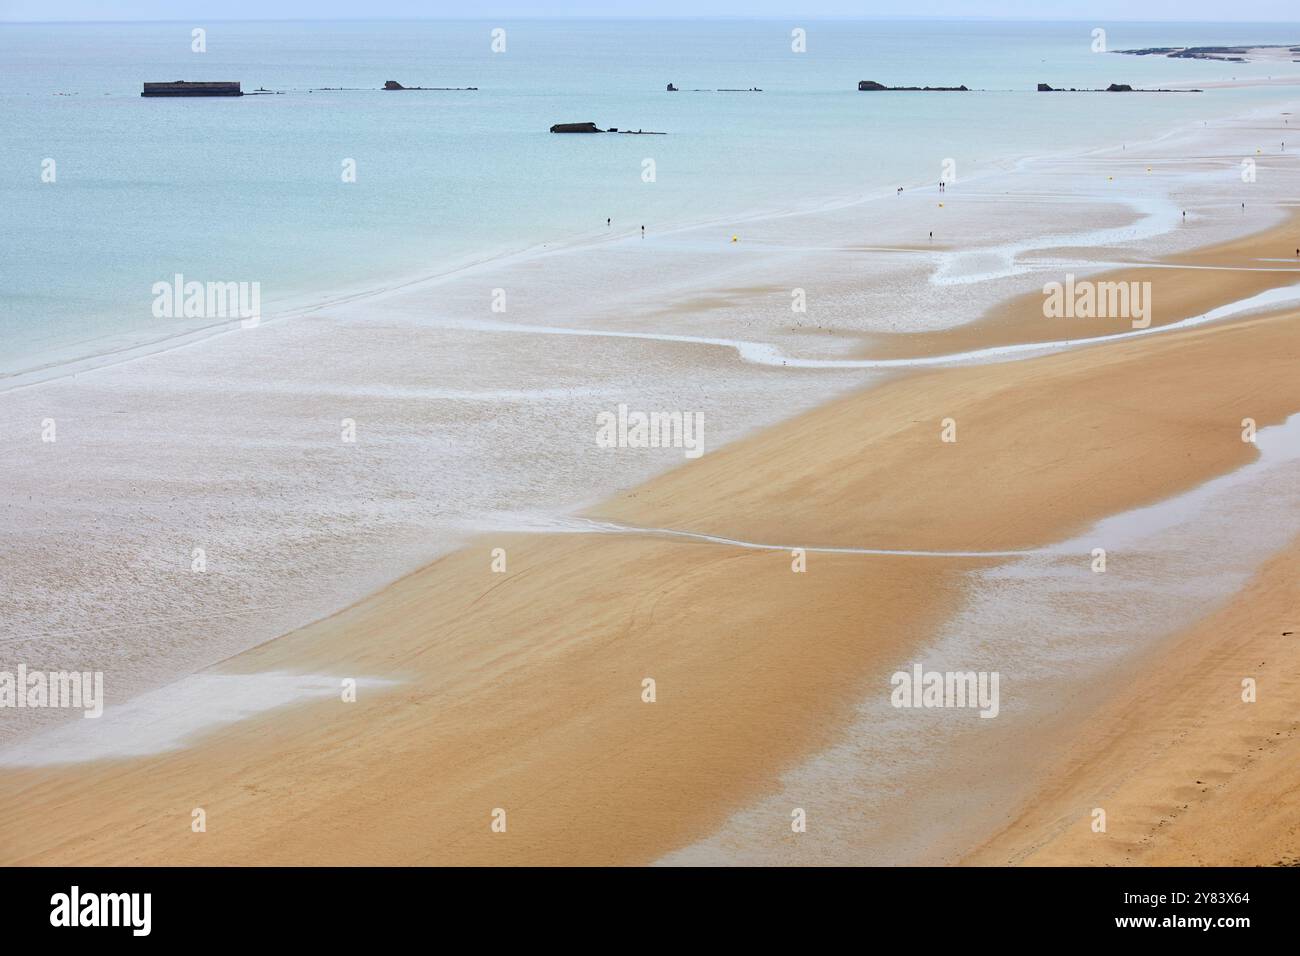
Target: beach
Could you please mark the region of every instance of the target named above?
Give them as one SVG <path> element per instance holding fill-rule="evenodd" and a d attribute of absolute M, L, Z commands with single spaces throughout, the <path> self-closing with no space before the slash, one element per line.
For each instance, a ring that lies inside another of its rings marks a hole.
<path fill-rule="evenodd" d="M 883 669 L 953 605 L 965 560 L 812 556 L 807 576 L 791 574 L 789 555 L 652 541 L 568 536 L 495 539 L 429 567 L 342 614 L 225 663 L 222 673 L 300 671 L 386 676 L 399 686 L 361 694 L 357 704 L 312 703 L 245 721 L 172 755 L 58 771 L 9 771 L 3 821 L 12 862 L 249 863 L 644 863 L 706 834 L 796 757 L 830 741 L 875 672 L 883 695 Z M 1262 422 L 1278 418 L 1295 399 L 1293 314 L 1166 342 L 1190 366 L 1133 398 L 1163 407 L 1209 366 L 1225 370 L 1217 383 L 1202 379 L 1182 418 L 1134 428 L 1129 404 L 1114 409 L 1109 428 L 1083 416 L 1056 428 L 1060 439 L 1080 440 L 1089 464 L 1039 468 L 1025 484 L 993 472 L 953 493 L 954 505 L 981 502 L 980 517 L 931 534 L 930 547 L 1016 547 L 1144 499 L 1155 489 L 1173 491 L 1235 464 L 1245 452 L 1221 410 L 1246 366 L 1276 388 L 1277 406 L 1259 408 Z M 1041 379 L 1037 389 L 1092 389 L 1099 374 L 1136 375 L 1168 355 L 1102 359 L 1100 349 L 1070 357 L 1071 373 Z M 1226 631 L 1233 642 L 1273 641 L 1294 610 L 1294 587 L 1269 605 L 1277 616 L 1254 610 L 1255 632 Z M 716 516 L 716 474 L 672 490 L 677 503 L 695 491 L 700 522 Z M 1191 459 L 1170 453 L 1192 426 L 1202 431 L 1218 415 L 1225 438 L 1209 438 Z M 911 427 L 901 436 L 868 436 L 857 448 L 932 444 L 931 427 Z M 1033 491 L 1059 502 L 1054 523 L 1019 514 L 1020 497 Z M 876 398 L 910 423 L 929 389 Z M 1054 483 L 1091 478 L 1098 497 L 1064 506 Z M 808 518 L 782 529 L 802 541 L 834 541 L 822 520 Z M 794 468 L 804 449 L 773 455 L 781 440 L 735 449 Z M 770 820 L 772 842 L 794 861 L 806 862 L 781 818 Z M 975 430 L 1002 411 L 986 392 L 982 410 L 956 407 Z M 211 821 L 204 839 L 190 838 L 188 816 L 197 794 Z M 1287 780 L 1287 750 L 1276 747 L 1250 757 Z M 489 546 L 506 548 L 513 568 L 499 583 L 489 572 Z M 879 530 L 868 514 L 841 515 L 839 532 Z M 511 828 L 502 840 L 486 828 L 495 807 L 507 808 Z M 1258 718 L 1294 734 L 1280 699 Z M 798 445 L 827 439 L 802 421 L 784 440 Z M 643 676 L 655 677 L 660 697 L 652 706 L 639 699 Z M 580 629 L 564 611 L 576 602 L 593 609 Z M 648 503 L 624 505 L 652 524 L 660 514 Z M 1107 471 L 1137 457 L 1122 483 L 1106 480 Z M 1295 693 L 1294 682 L 1268 682 L 1270 697 Z M 1224 798 L 1259 802 L 1256 786 Z M 835 409 L 840 424 L 859 417 L 852 406 Z M 1017 758 L 1035 765 L 1044 753 L 1027 747 Z M 706 600 L 715 620 L 699 620 L 698 609 Z M 1230 862 L 1203 850 L 1198 862 Z M 843 480 L 862 479 L 840 463 Z M 1042 400 L 1030 387 L 1022 401 Z"/>
<path fill-rule="evenodd" d="M 690 192 L 670 193 L 645 238 L 629 223 L 503 244 L 496 224 L 419 262 L 417 233 L 379 276 L 373 247 L 331 278 L 327 266 L 260 321 L 115 334 L 115 349 L 0 370 L 4 664 L 103 673 L 105 714 L 92 720 L 55 709 L 6 710 L 0 722 L 0 865 L 1284 865 L 1300 860 L 1296 571 L 1300 556 L 1300 215 L 1292 90 L 1257 76 L 1193 122 L 1184 97 L 1143 138 L 1140 106 L 1117 106 L 1124 138 L 1070 132 L 1059 150 L 982 156 L 942 191 L 927 180 L 814 197 L 780 192 L 790 170 L 777 164 L 728 201 L 749 213 L 696 212 Z M 892 688 L 911 669 L 998 676 L 994 707 L 899 707 Z M 698 443 L 628 441 L 628 411 L 699 423 Z M 1125 309 L 1075 312 L 1074 289 L 1099 287 Z M 1069 288 L 1070 315 L 1049 314 L 1047 288 Z M 1142 62 L 1143 75 L 1222 67 Z M 668 178 L 697 145 L 665 147 Z M 998 89 L 973 110 L 1001 109 Z"/>
<path fill-rule="evenodd" d="M 0 785 L 6 863 L 649 863 L 674 855 L 683 862 L 757 854 L 786 862 L 841 862 L 872 832 L 865 820 L 848 846 L 814 838 L 825 785 L 807 787 L 810 834 L 792 834 L 788 812 L 769 814 L 755 832 L 752 807 L 850 728 L 863 697 L 887 697 L 889 671 L 925 652 L 926 642 L 962 605 L 972 572 L 1000 562 L 977 554 L 1031 549 L 1069 538 L 1099 519 L 1179 494 L 1249 464 L 1258 453 L 1240 437 L 1243 416 L 1264 428 L 1284 422 L 1298 407 L 1296 308 L 1020 360 L 918 370 L 831 402 L 689 463 L 588 510 L 587 519 L 629 527 L 687 530 L 781 547 L 772 551 L 622 532 L 486 535 L 334 615 L 216 664 L 219 675 L 316 674 L 364 680 L 355 703 L 306 701 L 210 728 L 182 748 L 139 758 L 8 771 Z M 919 723 L 907 738 L 893 741 L 899 779 L 918 772 L 933 780 L 954 762 L 979 769 L 965 782 L 974 798 L 948 807 L 952 826 L 934 834 L 928 801 L 903 793 L 876 795 L 892 830 L 914 838 L 911 860 L 1138 862 L 1113 845 L 1133 843 L 1150 820 L 1151 787 L 1163 800 L 1189 802 L 1176 771 L 1198 766 L 1196 740 L 1167 741 L 1191 721 L 1214 721 L 1212 707 L 1229 708 L 1237 670 L 1258 655 L 1271 670 L 1259 671 L 1268 693 L 1242 723 L 1240 741 L 1254 745 L 1265 730 L 1282 741 L 1248 747 L 1249 771 L 1196 795 L 1196 813 L 1236 817 L 1233 844 L 1283 857 L 1274 819 L 1287 805 L 1272 804 L 1269 791 L 1287 781 L 1293 725 L 1282 632 L 1294 624 L 1294 591 L 1279 583 L 1294 564 L 1294 539 L 1215 618 L 1177 633 L 1144 635 L 1142 682 L 1171 683 L 1179 692 L 1170 699 L 1146 693 L 1141 727 L 1108 735 L 1093 715 L 1130 727 L 1132 713 L 1121 709 L 1136 694 L 1106 669 L 1056 677 L 1068 689 L 1056 710 L 1018 714 L 1017 748 L 994 733 L 945 752 L 942 728 Z M 1169 281 L 1180 289 L 1165 323 L 1189 308 L 1257 294 L 1261 277 L 1193 270 L 1152 272 L 1153 282 Z M 1143 861 L 1237 862 L 1229 848 L 1144 831 Z M 1296 227 L 1284 226 L 1199 254 L 1198 263 L 1269 259 Z M 933 556 L 808 553 L 805 573 L 792 573 L 790 548 L 871 547 L 936 552 Z M 1147 775 L 1124 776 L 1113 752 L 1139 761 L 1159 747 L 1168 765 L 1156 783 Z M 1086 844 L 1086 811 L 1094 802 L 1112 805 L 1111 842 Z M 936 751 L 920 772 L 902 756 L 924 747 Z M 191 809 L 207 810 L 208 832 L 192 835 Z M 506 809 L 509 828 L 497 834 L 488 827 L 494 809 Z M 1274 814 L 1255 821 L 1240 808 L 1270 802 Z M 940 441 L 941 420 L 957 421 L 958 441 Z M 747 837 L 729 849 L 718 833 L 736 826 Z M 1195 689 L 1218 674 L 1227 685 L 1208 695 Z M 1075 751 L 1068 728 L 1082 724 L 1086 747 Z M 492 572 L 493 548 L 504 548 L 508 569 Z M 1067 761 L 1066 776 L 1046 773 L 1050 758 Z M 644 677 L 658 687 L 654 704 L 642 700 Z M 997 657 L 1008 682 L 1016 677 L 1015 660 Z M 1132 821 L 1118 808 L 1136 804 L 1144 812 Z M 1104 760 L 1104 775 L 1077 764 Z"/>

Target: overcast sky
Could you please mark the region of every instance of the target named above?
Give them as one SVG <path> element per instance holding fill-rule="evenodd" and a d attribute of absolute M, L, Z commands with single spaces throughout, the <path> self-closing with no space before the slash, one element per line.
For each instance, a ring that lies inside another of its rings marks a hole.
<path fill-rule="evenodd" d="M 1229 3 L 1224 0 L 855 0 L 627 0 L 0 0 L 0 20 L 170 20 L 420 18 L 459 17 L 478 19 L 512 17 L 593 16 L 673 17 L 716 16 L 809 19 L 817 17 L 1000 17 L 1014 19 L 1129 20 L 1296 21 L 1299 4 L 1294 0 L 1251 0 L 1247 3 Z"/>

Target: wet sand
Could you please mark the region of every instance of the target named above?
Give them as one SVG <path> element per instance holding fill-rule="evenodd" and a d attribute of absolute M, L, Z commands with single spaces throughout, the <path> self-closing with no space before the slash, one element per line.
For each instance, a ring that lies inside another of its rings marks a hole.
<path fill-rule="evenodd" d="M 58 768 L 8 769 L 0 781 L 0 861 L 8 863 L 572 863 L 647 864 L 705 837 L 771 787 L 776 775 L 836 740 L 863 696 L 887 692 L 887 668 L 925 640 L 958 607 L 967 571 L 999 559 L 809 554 L 807 573 L 791 573 L 791 554 L 630 535 L 500 535 L 485 536 L 331 617 L 240 654 L 213 669 L 224 674 L 284 672 L 400 682 L 391 688 L 362 685 L 356 702 L 306 701 L 210 731 L 181 751 Z M 1242 417 L 1273 425 L 1300 409 L 1300 314 L 1292 310 L 1021 361 L 906 373 L 714 452 L 590 510 L 594 518 L 789 545 L 984 551 L 1025 548 L 1058 541 L 1101 517 L 1170 496 L 1251 461 L 1256 451 L 1239 437 Z M 1254 768 L 1208 813 L 1245 812 L 1294 775 L 1282 746 L 1250 751 Z M 1259 274 L 1187 270 L 1175 301 L 1192 314 L 1258 289 Z M 1071 807 L 1096 799 L 1093 774 L 1043 778 L 1040 805 Z M 1159 860 L 1226 863 L 1210 845 L 1168 841 L 1157 831 Z M 1025 775 L 1061 759 L 1058 740 L 1034 740 L 1015 759 Z M 1237 822 L 1244 854 L 1296 855 L 1249 828 L 1262 825 L 1246 815 Z M 1296 232 L 1289 223 L 1242 246 L 1233 256 L 1271 255 Z M 1021 847 L 1009 833 L 980 852 L 1022 859 L 1043 833 L 1026 824 Z M 1023 333 L 969 329 L 907 350 Z M 1294 714 L 1298 686 L 1260 682 Z M 1213 696 L 1183 700 L 1212 730 Z M 1114 806 L 1153 800 L 1131 781 Z M 790 840 L 789 816 L 771 821 L 773 841 Z M 191 810 L 207 812 L 207 833 L 191 833 Z M 1154 723 L 1131 733 L 1178 734 L 1153 715 Z M 957 443 L 939 440 L 944 418 L 956 421 Z M 507 571 L 492 572 L 493 548 L 505 548 Z M 490 828 L 497 807 L 506 810 L 506 833 Z M 991 837 L 972 821 L 967 847 Z M 655 679 L 656 701 L 642 701 L 644 679 Z M 1176 786 L 1156 796 L 1187 803 Z M 901 819 L 896 827 L 922 829 L 926 821 Z M 1248 643 L 1257 636 L 1235 628 L 1232 639 Z"/>
<path fill-rule="evenodd" d="M 1062 756 L 1043 767 L 1037 799 L 990 840 L 964 857 L 970 865 L 1300 865 L 1300 725 L 1296 705 L 1300 687 L 1300 547 L 1299 540 L 1269 563 L 1225 608 L 1162 644 L 1130 668 L 1130 675 L 1061 748 Z M 1094 809 L 1106 811 L 1106 832 L 1093 831 Z M 1243 700 L 1243 680 L 1255 681 L 1255 701 Z"/>

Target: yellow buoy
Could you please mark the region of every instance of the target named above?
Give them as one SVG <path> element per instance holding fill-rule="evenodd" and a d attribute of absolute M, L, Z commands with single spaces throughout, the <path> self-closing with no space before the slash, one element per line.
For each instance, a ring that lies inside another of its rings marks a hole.
<path fill-rule="evenodd" d="M 734 235 L 731 239 L 731 242 L 734 243 L 738 241 L 738 237 Z"/>

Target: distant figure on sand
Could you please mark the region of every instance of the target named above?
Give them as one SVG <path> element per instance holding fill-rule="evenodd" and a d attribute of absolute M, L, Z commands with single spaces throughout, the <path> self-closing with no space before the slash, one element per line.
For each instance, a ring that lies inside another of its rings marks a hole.
<path fill-rule="evenodd" d="M 645 233 L 645 226 L 641 224 L 641 234 L 644 239 Z"/>
<path fill-rule="evenodd" d="M 930 231 L 929 234 L 929 239 L 932 240 L 933 238 L 933 231 Z"/>
<path fill-rule="evenodd" d="M 610 226 L 612 222 L 612 218 L 607 217 L 607 227 L 609 227 Z"/>

